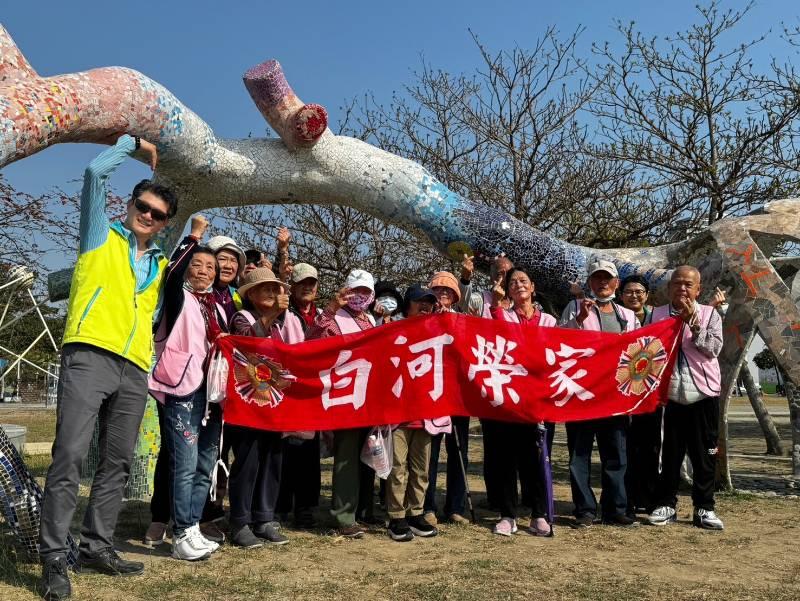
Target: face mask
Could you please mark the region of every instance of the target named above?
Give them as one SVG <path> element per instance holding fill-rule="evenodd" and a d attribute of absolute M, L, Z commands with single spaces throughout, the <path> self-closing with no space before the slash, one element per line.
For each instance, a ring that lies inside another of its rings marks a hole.
<path fill-rule="evenodd" d="M 595 295 L 592 295 L 595 301 L 601 304 L 604 304 L 612 301 L 615 297 L 613 293 L 612 294 L 604 297 L 599 296 Z"/>
<path fill-rule="evenodd" d="M 361 312 L 367 309 L 374 299 L 374 293 L 365 294 L 359 293 L 353 293 L 353 295 L 347 304 L 350 309 L 357 312 Z"/>
<path fill-rule="evenodd" d="M 382 296 L 378 297 L 376 302 L 382 305 L 386 311 L 390 314 L 394 313 L 398 307 L 398 302 L 394 297 L 390 296 Z"/>

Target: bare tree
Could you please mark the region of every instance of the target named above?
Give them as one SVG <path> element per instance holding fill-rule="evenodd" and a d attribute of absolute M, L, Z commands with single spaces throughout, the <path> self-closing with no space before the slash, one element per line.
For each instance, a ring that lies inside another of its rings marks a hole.
<path fill-rule="evenodd" d="M 427 281 L 435 268 L 449 268 L 450 264 L 425 241 L 422 236 L 408 233 L 349 207 L 321 207 L 313 205 L 291 205 L 281 208 L 269 208 L 252 206 L 214 211 L 213 229 L 234 236 L 245 248 L 257 248 L 273 256 L 276 226 L 285 225 L 290 228 L 293 237 L 292 262 L 306 262 L 315 266 L 320 274 L 320 296 L 327 299 L 340 288 L 348 272 L 355 268 L 365 269 L 374 275 L 376 279 L 389 280 L 403 286 L 415 281 Z"/>
<path fill-rule="evenodd" d="M 792 68 L 773 62 L 764 74 L 754 69 L 751 50 L 766 36 L 726 47 L 724 37 L 737 27 L 752 8 L 752 2 L 743 9 L 720 11 L 717 1 L 698 7 L 699 21 L 686 30 L 664 38 L 646 37 L 632 24 L 616 24 L 625 46 L 619 56 L 609 43 L 593 48 L 602 63 L 594 77 L 600 87 L 590 106 L 598 121 L 600 136 L 594 154 L 630 167 L 638 180 L 648 187 L 652 198 L 669 207 L 670 219 L 681 218 L 681 231 L 690 234 L 728 215 L 741 213 L 767 201 L 792 195 L 798 189 L 797 160 L 785 158 L 794 147 L 800 109 L 799 83 Z M 748 396 L 761 422 L 768 421 L 767 408 L 754 386 L 747 386 Z M 720 456 L 718 480 L 722 486 L 731 486 L 727 458 L 724 453 Z M 727 436 L 727 398 L 721 416 L 721 437 Z M 764 247 L 781 248 L 781 240 Z M 771 432 L 764 430 L 769 445 Z"/>
<path fill-rule="evenodd" d="M 623 38 L 624 50 L 619 56 L 610 44 L 593 47 L 602 62 L 594 76 L 600 88 L 590 107 L 599 121 L 601 141 L 596 148 L 597 154 L 630 166 L 656 199 L 661 198 L 670 208 L 670 214 L 686 217 L 696 226 L 710 224 L 728 214 L 740 213 L 766 201 L 791 195 L 798 187 L 796 170 L 776 160 L 784 136 L 789 136 L 800 114 L 800 97 L 793 71 L 773 64 L 767 74 L 755 71 L 750 51 L 766 36 L 725 47 L 724 38 L 745 18 L 753 3 L 740 10 L 719 11 L 717 1 L 705 6 L 698 7 L 699 21 L 684 31 L 664 38 L 646 37 L 631 24 L 617 23 L 617 29 Z"/>

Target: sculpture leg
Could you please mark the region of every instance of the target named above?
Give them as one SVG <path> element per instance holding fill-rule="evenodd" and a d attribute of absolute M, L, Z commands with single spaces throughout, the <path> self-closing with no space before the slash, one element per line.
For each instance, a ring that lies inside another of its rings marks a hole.
<path fill-rule="evenodd" d="M 755 328 L 752 320 L 740 304 L 730 308 L 723 322 L 723 348 L 719 357 L 722 378 L 720 398 L 720 413 L 716 486 L 718 490 L 731 490 L 732 486 L 728 456 L 728 414 L 730 398 L 736 379 L 745 357 L 747 351 L 755 333 Z"/>

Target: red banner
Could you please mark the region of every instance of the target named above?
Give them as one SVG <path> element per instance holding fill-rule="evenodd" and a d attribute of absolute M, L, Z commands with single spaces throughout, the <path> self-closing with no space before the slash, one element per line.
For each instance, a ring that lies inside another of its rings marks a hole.
<path fill-rule="evenodd" d="M 326 430 L 399 423 L 451 415 L 465 415 L 509 421 L 576 421 L 617 415 L 652 412 L 665 401 L 682 322 L 671 319 L 620 335 L 567 329 L 529 326 L 456 314 L 444 314 L 403 320 L 358 333 L 290 345 L 268 339 L 232 336 L 221 339 L 219 344 L 229 364 L 225 422 L 276 431 Z"/>

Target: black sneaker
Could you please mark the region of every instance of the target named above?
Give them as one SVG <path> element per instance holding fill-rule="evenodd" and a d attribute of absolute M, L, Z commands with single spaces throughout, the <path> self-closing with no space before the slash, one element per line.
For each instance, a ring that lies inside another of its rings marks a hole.
<path fill-rule="evenodd" d="M 404 517 L 397 519 L 390 519 L 388 530 L 389 536 L 395 541 L 404 542 L 413 540 L 414 534 L 411 530 L 407 521 Z"/>
<path fill-rule="evenodd" d="M 628 515 L 624 514 L 614 514 L 616 515 L 605 517 L 603 519 L 603 524 L 608 525 L 624 527 L 632 527 L 638 525 L 638 522 L 633 518 Z"/>
<path fill-rule="evenodd" d="M 576 528 L 588 528 L 592 526 L 595 520 L 595 516 L 587 513 L 576 517 L 574 524 Z"/>
<path fill-rule="evenodd" d="M 71 586 L 67 571 L 68 567 L 65 557 L 56 557 L 56 558 L 45 561 L 42 570 L 42 576 L 37 586 L 37 591 L 43 599 L 50 601 L 59 601 L 71 597 Z"/>
<path fill-rule="evenodd" d="M 261 547 L 264 543 L 262 539 L 256 537 L 248 525 L 244 525 L 236 528 L 232 528 L 230 540 L 236 546 L 248 549 Z"/>
<path fill-rule="evenodd" d="M 113 548 L 109 548 L 92 555 L 82 552 L 79 555 L 76 571 L 82 573 L 97 573 L 115 576 L 132 576 L 142 574 L 144 570 L 144 564 L 140 562 L 128 561 L 121 558 L 119 556 Z"/>
<path fill-rule="evenodd" d="M 280 526 L 279 522 L 271 521 L 256 524 L 252 530 L 253 534 L 257 537 L 260 538 L 273 545 L 281 545 L 289 543 L 289 539 L 280 532 Z"/>
<path fill-rule="evenodd" d="M 294 517 L 294 524 L 295 528 L 309 530 L 315 528 L 316 523 L 313 512 L 310 508 L 304 508 L 296 510 Z"/>
<path fill-rule="evenodd" d="M 436 536 L 438 532 L 437 528 L 429 524 L 421 514 L 416 516 L 411 516 L 408 520 L 408 524 L 411 531 L 415 536 L 428 537 Z"/>

